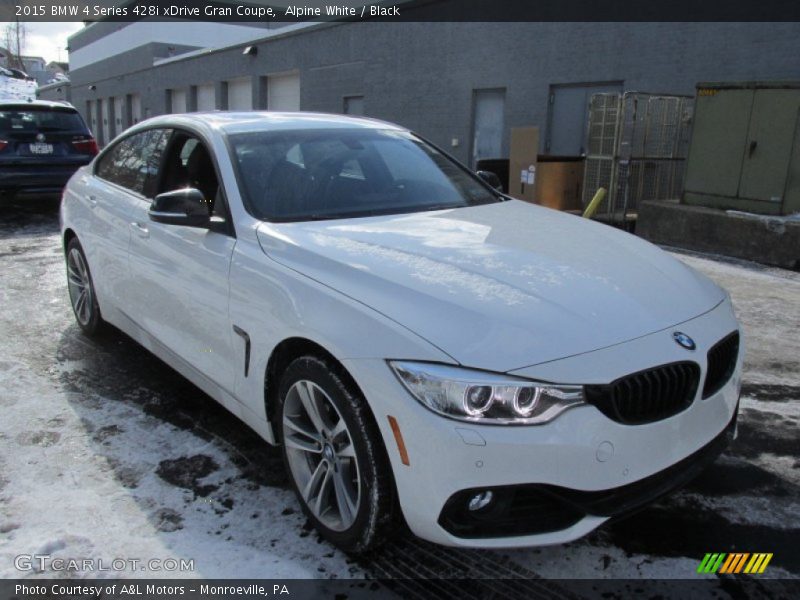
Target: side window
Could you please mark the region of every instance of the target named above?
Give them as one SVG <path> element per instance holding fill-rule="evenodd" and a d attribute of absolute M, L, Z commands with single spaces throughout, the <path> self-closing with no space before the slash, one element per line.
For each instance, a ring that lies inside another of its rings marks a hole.
<path fill-rule="evenodd" d="M 339 175 L 343 177 L 347 177 L 353 179 L 364 180 L 366 179 L 359 161 L 355 159 L 350 159 L 345 161 Z"/>
<path fill-rule="evenodd" d="M 202 192 L 212 211 L 219 191 L 219 186 L 213 161 L 207 148 L 199 139 L 179 131 L 173 136 L 166 152 L 163 172 L 157 194 L 187 187 L 194 187 Z"/>
<path fill-rule="evenodd" d="M 158 179 L 159 169 L 161 165 L 164 152 L 171 134 L 171 130 L 150 130 L 151 137 L 147 140 L 145 154 L 146 158 L 145 169 L 145 177 L 143 187 L 143 195 L 147 198 L 153 199 L 157 193 Z"/>
<path fill-rule="evenodd" d="M 196 138 L 189 138 L 183 145 L 180 152 L 180 159 L 181 163 L 184 168 L 186 167 L 190 156 L 191 156 L 192 152 L 199 142 Z"/>
<path fill-rule="evenodd" d="M 96 175 L 105 180 L 129 189 L 135 189 L 136 178 L 136 174 L 132 167 L 136 151 L 136 138 L 140 136 L 131 136 L 120 141 L 102 157 L 96 169 Z"/>
<path fill-rule="evenodd" d="M 119 142 L 108 152 L 103 156 L 96 169 L 96 176 L 151 198 L 155 190 L 156 176 L 169 132 L 159 129 L 145 131 L 128 137 Z"/>

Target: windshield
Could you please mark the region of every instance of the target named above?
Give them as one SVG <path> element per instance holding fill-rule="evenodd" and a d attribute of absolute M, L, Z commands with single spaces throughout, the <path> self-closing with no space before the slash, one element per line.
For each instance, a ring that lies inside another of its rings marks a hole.
<path fill-rule="evenodd" d="M 260 132 L 230 135 L 230 142 L 246 203 L 256 218 L 271 221 L 300 221 L 414 212 L 469 206 L 499 201 L 499 197 L 463 168 L 428 144 L 409 133 L 389 130 L 349 129 Z"/>
<path fill-rule="evenodd" d="M 78 113 L 72 110 L 34 109 L 2 109 L 0 113 L 0 134 L 11 133 L 58 131 L 81 132 L 85 130 L 83 122 Z"/>

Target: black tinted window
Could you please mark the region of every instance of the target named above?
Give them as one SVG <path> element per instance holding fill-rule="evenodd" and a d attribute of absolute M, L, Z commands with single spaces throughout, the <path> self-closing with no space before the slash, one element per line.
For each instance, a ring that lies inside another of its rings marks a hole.
<path fill-rule="evenodd" d="M 232 135 L 230 139 L 245 198 L 251 211 L 258 218 L 275 221 L 293 221 L 387 214 L 461 207 L 497 201 L 498 196 L 460 166 L 425 142 L 405 132 L 358 129 L 313 130 L 261 132 Z"/>
<path fill-rule="evenodd" d="M 151 198 L 154 195 L 159 165 L 169 134 L 166 130 L 157 129 L 143 132 L 127 137 L 114 145 L 100 160 L 96 169 L 96 176 Z"/>
<path fill-rule="evenodd" d="M 6 109 L 0 110 L 0 133 L 4 134 L 21 132 L 56 132 L 60 131 L 79 132 L 86 132 L 85 124 L 79 114 L 75 110 L 52 109 L 21 109 Z"/>

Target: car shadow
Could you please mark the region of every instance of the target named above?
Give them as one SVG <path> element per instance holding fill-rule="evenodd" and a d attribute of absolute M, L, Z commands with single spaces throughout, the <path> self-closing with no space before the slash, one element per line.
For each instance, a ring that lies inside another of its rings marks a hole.
<path fill-rule="evenodd" d="M 64 331 L 57 349 L 56 360 L 60 363 L 79 361 L 79 368 L 62 372 L 61 381 L 68 391 L 77 392 L 82 396 L 119 402 L 139 408 L 142 412 L 207 441 L 214 441 L 231 449 L 231 459 L 244 477 L 256 484 L 289 489 L 279 449 L 265 442 L 242 422 L 194 385 L 122 332 L 109 326 L 96 338 L 87 338 L 75 324 Z"/>
<path fill-rule="evenodd" d="M 31 195 L 12 197 L 0 195 L 0 239 L 27 238 L 33 236 L 42 236 L 52 234 L 59 230 L 59 216 L 60 196 L 46 195 Z M 13 257 L 15 253 L 13 245 L 11 251 L 3 255 Z"/>

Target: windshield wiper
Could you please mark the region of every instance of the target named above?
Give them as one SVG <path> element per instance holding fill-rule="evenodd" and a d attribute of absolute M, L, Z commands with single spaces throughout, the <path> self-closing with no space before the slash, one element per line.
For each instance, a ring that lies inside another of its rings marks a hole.
<path fill-rule="evenodd" d="M 320 221 L 368 216 L 372 215 L 368 212 L 359 211 L 357 212 L 333 213 L 314 213 L 307 215 L 300 215 L 293 217 L 289 217 L 290 222 L 315 221 Z"/>

